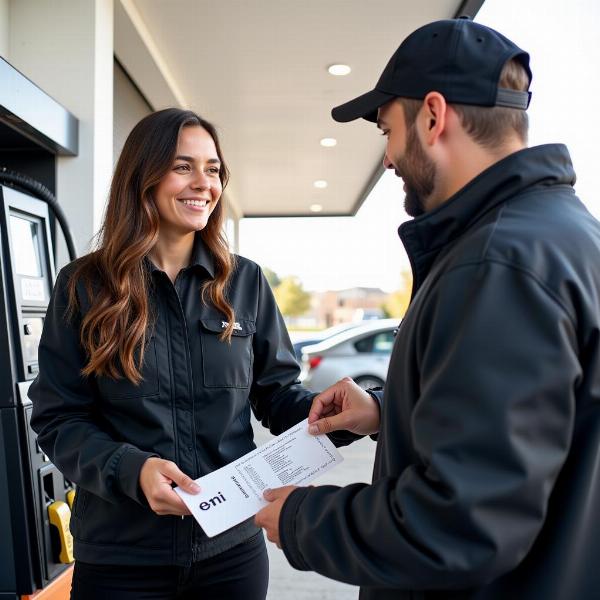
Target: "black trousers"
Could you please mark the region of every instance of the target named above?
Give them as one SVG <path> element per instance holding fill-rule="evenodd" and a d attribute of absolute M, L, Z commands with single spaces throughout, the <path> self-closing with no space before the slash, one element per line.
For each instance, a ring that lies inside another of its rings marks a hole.
<path fill-rule="evenodd" d="M 193 564 L 189 567 L 165 566 L 138 566 L 104 565 L 75 562 L 71 594 L 71 600 L 234 600 L 239 598 L 245 600 L 264 600 L 267 592 L 269 572 L 268 558 L 262 532 L 247 541 L 214 557 Z"/>

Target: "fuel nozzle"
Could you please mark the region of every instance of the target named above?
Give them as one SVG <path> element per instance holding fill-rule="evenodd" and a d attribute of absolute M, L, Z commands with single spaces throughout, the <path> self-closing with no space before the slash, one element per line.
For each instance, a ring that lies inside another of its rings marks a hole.
<path fill-rule="evenodd" d="M 53 501 L 48 507 L 49 520 L 50 524 L 56 528 L 60 545 L 59 562 L 67 564 L 74 562 L 73 549 L 73 538 L 69 526 L 71 511 L 66 502 L 62 501 Z"/>

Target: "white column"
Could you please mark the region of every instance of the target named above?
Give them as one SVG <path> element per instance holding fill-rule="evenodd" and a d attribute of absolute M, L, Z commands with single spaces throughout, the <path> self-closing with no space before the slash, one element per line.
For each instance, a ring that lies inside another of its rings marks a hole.
<path fill-rule="evenodd" d="M 242 211 L 240 209 L 238 204 L 225 192 L 223 200 L 225 202 L 226 210 L 226 216 L 227 220 L 226 225 L 226 233 L 231 251 L 235 253 L 239 253 L 239 222 L 243 215 Z"/>
<path fill-rule="evenodd" d="M 90 239 L 98 230 L 107 197 L 112 171 L 113 105 L 113 0 L 14 0 L 10 3 L 9 62 L 70 111 L 79 119 L 79 156 L 59 158 L 57 170 L 57 198 L 67 215 L 80 254 L 88 252 Z"/>
<path fill-rule="evenodd" d="M 0 0 L 0 57 L 7 59 L 9 51 L 9 0 Z"/>

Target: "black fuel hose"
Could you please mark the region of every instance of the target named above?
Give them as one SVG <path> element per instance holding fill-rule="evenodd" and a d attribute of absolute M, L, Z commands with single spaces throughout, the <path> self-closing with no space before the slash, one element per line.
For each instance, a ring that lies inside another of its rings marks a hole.
<path fill-rule="evenodd" d="M 71 231 L 64 213 L 57 201 L 53 193 L 45 186 L 41 183 L 30 177 L 14 171 L 9 170 L 4 167 L 0 167 L 0 184 L 5 185 L 17 190 L 33 196 L 45 202 L 51 210 L 59 223 L 64 236 L 67 247 L 70 260 L 75 260 L 78 256 Z"/>

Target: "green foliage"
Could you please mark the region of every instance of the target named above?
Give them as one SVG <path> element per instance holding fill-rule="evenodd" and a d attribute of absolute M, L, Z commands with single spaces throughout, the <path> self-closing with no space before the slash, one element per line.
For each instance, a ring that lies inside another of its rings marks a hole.
<path fill-rule="evenodd" d="M 277 274 L 273 271 L 267 268 L 262 268 L 263 272 L 268 282 L 273 290 L 281 284 L 281 280 Z"/>
<path fill-rule="evenodd" d="M 405 271 L 402 274 L 403 285 L 401 289 L 388 295 L 382 307 L 386 317 L 391 318 L 402 318 L 407 310 L 410 300 L 412 289 L 412 277 L 411 273 Z"/>
<path fill-rule="evenodd" d="M 303 290 L 302 286 L 298 279 L 294 277 L 284 277 L 281 282 L 274 290 L 274 294 L 279 308 L 283 315 L 292 317 L 304 314 L 310 307 L 310 294 Z"/>

